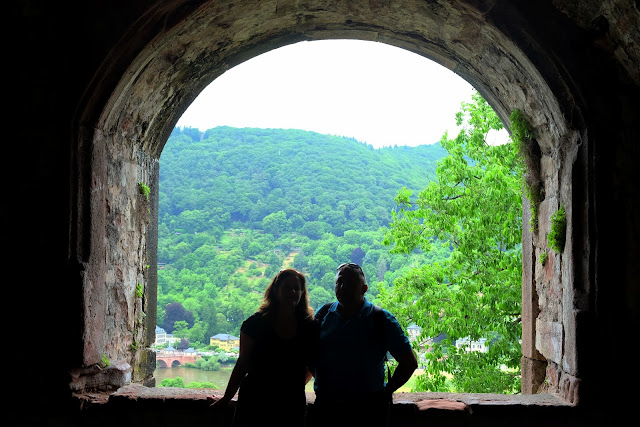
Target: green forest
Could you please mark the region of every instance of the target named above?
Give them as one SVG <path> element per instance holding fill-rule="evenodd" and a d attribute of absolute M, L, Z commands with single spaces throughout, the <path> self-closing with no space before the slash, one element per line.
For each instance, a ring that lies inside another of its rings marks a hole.
<path fill-rule="evenodd" d="M 350 261 L 362 264 L 370 285 L 382 282 L 390 285 L 396 277 L 409 268 L 449 254 L 448 247 L 435 254 L 391 254 L 382 242 L 396 205 L 394 198 L 401 188 L 422 188 L 435 177 L 436 162 L 447 153 L 439 144 L 410 147 L 390 147 L 378 149 L 352 139 L 297 130 L 236 128 L 221 127 L 202 131 L 191 128 L 176 128 L 170 136 L 160 159 L 158 273 L 158 324 L 171 334 L 177 321 L 183 321 L 180 333 L 195 346 L 208 345 L 209 337 L 219 333 L 238 334 L 242 321 L 256 310 L 266 286 L 280 269 L 292 266 L 304 272 L 308 280 L 311 307 L 316 308 L 333 298 L 335 269 L 340 263 Z M 369 298 L 374 298 L 378 288 L 371 285 Z"/>
<path fill-rule="evenodd" d="M 158 325 L 197 348 L 206 348 L 212 335 L 225 332 L 238 336 L 241 323 L 258 308 L 266 285 L 281 268 L 294 267 L 307 276 L 311 307 L 316 309 L 333 299 L 335 269 L 343 261 L 361 264 L 369 284 L 368 299 L 390 310 L 405 328 L 414 323 L 421 328 L 421 335 L 414 345 L 421 355 L 424 372 L 415 382 L 414 390 L 518 393 L 520 380 L 521 297 L 520 293 L 523 177 L 522 140 L 495 146 L 487 143 L 488 132 L 502 129 L 502 123 L 484 99 L 476 93 L 470 102 L 464 102 L 456 116 L 461 132 L 451 137 L 445 133 L 438 143 L 414 147 L 399 146 L 376 148 L 353 139 L 298 130 L 218 127 L 204 131 L 191 128 L 174 128 L 160 159 L 158 254 Z M 470 352 L 455 343 L 464 340 L 486 340 L 488 351 Z"/>

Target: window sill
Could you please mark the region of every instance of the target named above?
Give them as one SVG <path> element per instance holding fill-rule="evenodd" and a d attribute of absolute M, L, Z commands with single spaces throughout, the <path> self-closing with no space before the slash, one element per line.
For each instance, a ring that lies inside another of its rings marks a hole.
<path fill-rule="evenodd" d="M 541 421 L 551 421 L 567 426 L 577 422 L 575 406 L 564 401 L 560 397 L 553 394 L 518 395 L 457 393 L 395 393 L 391 416 L 392 420 L 391 426 L 417 426 L 444 423 L 448 425 L 494 425 L 514 422 L 521 426 L 531 425 L 539 427 Z M 217 427 L 228 426 L 235 405 L 233 400 L 225 414 L 211 407 L 211 396 L 221 396 L 224 391 L 208 389 L 190 389 L 155 387 L 146 387 L 132 383 L 112 393 L 92 393 L 74 394 L 83 413 L 98 413 L 102 417 L 118 417 L 125 413 L 141 422 L 151 422 L 157 419 L 169 419 L 188 412 L 190 419 L 208 420 L 209 425 Z M 314 393 L 307 393 L 309 416 L 313 416 Z"/>

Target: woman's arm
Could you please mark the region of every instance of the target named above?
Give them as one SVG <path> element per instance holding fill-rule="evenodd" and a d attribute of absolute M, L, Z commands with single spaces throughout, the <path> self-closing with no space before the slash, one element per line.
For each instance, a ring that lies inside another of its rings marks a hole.
<path fill-rule="evenodd" d="M 226 389 L 224 395 L 213 403 L 212 406 L 220 406 L 226 404 L 234 397 L 238 390 L 242 381 L 248 372 L 249 366 L 250 356 L 253 351 L 255 340 L 241 331 L 240 336 L 240 343 L 239 356 L 231 375 Z"/>

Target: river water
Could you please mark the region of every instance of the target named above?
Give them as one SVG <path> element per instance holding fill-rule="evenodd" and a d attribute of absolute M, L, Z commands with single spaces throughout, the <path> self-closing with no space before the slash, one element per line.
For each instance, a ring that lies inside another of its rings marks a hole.
<path fill-rule="evenodd" d="M 233 365 L 230 366 L 223 366 L 219 371 L 207 371 L 199 369 L 183 367 L 184 366 L 167 368 L 156 368 L 154 372 L 154 376 L 156 380 L 156 385 L 159 386 L 163 379 L 168 378 L 174 379 L 180 376 L 183 380 L 186 387 L 191 382 L 209 382 L 214 384 L 217 389 L 224 390 L 228 383 L 233 367 Z"/>
<path fill-rule="evenodd" d="M 163 379 L 168 378 L 174 379 L 180 376 L 183 380 L 186 387 L 191 382 L 208 382 L 212 383 L 220 390 L 225 390 L 227 386 L 234 365 L 227 366 L 223 365 L 221 369 L 217 371 L 207 371 L 199 369 L 183 367 L 160 368 L 156 368 L 154 372 L 154 376 L 156 380 L 156 386 L 159 386 Z M 313 379 L 306 385 L 306 391 L 313 392 Z"/>

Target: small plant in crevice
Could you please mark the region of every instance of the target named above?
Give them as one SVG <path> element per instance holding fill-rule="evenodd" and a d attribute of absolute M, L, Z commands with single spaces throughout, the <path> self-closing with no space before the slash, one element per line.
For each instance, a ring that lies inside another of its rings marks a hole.
<path fill-rule="evenodd" d="M 141 283 L 137 283 L 137 285 L 135 291 L 135 295 L 140 298 L 142 298 L 144 293 L 144 287 Z"/>
<path fill-rule="evenodd" d="M 544 266 L 546 263 L 548 256 L 547 252 L 544 252 L 540 254 L 540 256 L 539 260 L 540 264 Z"/>
<path fill-rule="evenodd" d="M 144 182 L 139 182 L 138 184 L 138 188 L 141 195 L 143 195 L 146 199 L 148 202 L 150 195 L 150 187 L 143 183 Z"/>
<path fill-rule="evenodd" d="M 567 223 L 566 218 L 566 213 L 564 209 L 564 205 L 561 205 L 559 209 L 551 217 L 551 229 L 547 236 L 547 239 L 550 247 L 557 253 L 562 253 L 565 244 Z"/>
<path fill-rule="evenodd" d="M 106 354 L 102 354 L 100 364 L 101 367 L 104 368 L 108 367 L 110 365 L 110 361 Z"/>
<path fill-rule="evenodd" d="M 526 196 L 530 203 L 531 218 L 530 221 L 531 231 L 536 231 L 538 224 L 538 206 L 545 197 L 543 184 L 541 179 L 540 166 L 541 152 L 539 146 L 534 138 L 533 132 L 529 123 L 519 109 L 514 109 L 511 114 L 510 118 L 511 122 L 512 140 L 518 145 L 519 152 L 524 165 L 523 178 L 524 176 L 525 192 Z"/>

